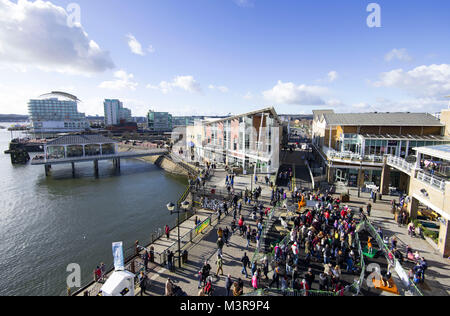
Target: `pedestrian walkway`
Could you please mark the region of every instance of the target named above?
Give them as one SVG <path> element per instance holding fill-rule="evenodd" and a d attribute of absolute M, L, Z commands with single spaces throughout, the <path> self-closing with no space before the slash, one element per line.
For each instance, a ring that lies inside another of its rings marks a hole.
<path fill-rule="evenodd" d="M 244 293 L 252 292 L 251 281 L 251 273 L 248 268 L 248 279 L 242 273 L 242 267 L 241 260 L 245 252 L 251 260 L 257 244 L 253 243 L 247 249 L 247 242 L 244 236 L 240 236 L 238 229 L 229 239 L 229 243 L 223 247 L 223 265 L 224 275 L 215 276 L 216 269 L 217 249 L 216 241 L 218 237 L 217 233 L 219 226 L 223 229 L 228 226 L 231 232 L 231 223 L 233 219 L 233 212 L 231 209 L 228 214 L 218 223 L 204 234 L 202 239 L 190 245 L 187 249 L 189 253 L 189 261 L 180 271 L 179 269 L 174 272 L 169 272 L 166 268 L 159 267 L 149 275 L 150 285 L 147 291 L 150 295 L 165 295 L 165 282 L 169 278 L 186 293 L 190 296 L 197 296 L 199 292 L 198 283 L 198 274 L 202 267 L 205 260 L 207 259 L 212 268 L 210 274 L 213 278 L 214 296 L 226 296 L 225 283 L 227 275 L 231 275 L 233 282 L 241 278 L 244 283 Z M 217 171 L 208 184 L 223 189 L 226 175 L 225 171 Z M 256 222 L 251 219 L 251 207 L 244 204 L 242 211 L 246 225 L 250 224 L 252 228 L 256 228 Z M 243 191 L 250 182 L 249 176 L 241 176 L 235 178 L 235 187 Z M 270 189 L 264 188 L 262 184 L 258 184 L 263 188 L 262 200 L 268 202 L 270 199 Z M 137 293 L 141 290 L 137 289 Z"/>
<path fill-rule="evenodd" d="M 166 260 L 165 253 L 169 248 L 175 253 L 178 249 L 178 227 L 174 227 L 170 229 L 169 240 L 165 234 L 146 247 L 148 251 L 153 247 L 155 256 L 155 263 L 149 263 L 150 270 L 153 270 L 159 266 L 156 264 L 163 264 Z M 210 210 L 201 209 L 196 211 L 195 215 L 180 224 L 181 246 L 182 248 L 187 245 L 191 238 L 196 237 L 195 235 L 191 236 L 187 236 L 195 227 L 195 218 L 197 217 L 200 222 L 202 222 L 213 214 Z M 91 296 L 96 296 L 99 292 L 104 283 L 101 282 L 94 282 L 78 293 L 83 296 L 86 291 Z M 136 271 L 142 270 L 144 262 L 142 258 L 136 258 L 134 261 Z M 130 271 L 130 262 L 126 264 L 126 268 Z M 106 275 L 106 279 L 113 273 L 111 272 Z M 140 255 L 144 254 L 145 250 L 141 250 Z"/>
<path fill-rule="evenodd" d="M 424 284 L 419 286 L 419 288 L 425 296 L 446 296 L 450 295 L 450 260 L 442 257 L 426 240 L 419 238 L 409 237 L 406 225 L 400 228 L 391 213 L 391 205 L 390 203 L 392 199 L 398 199 L 398 197 L 390 196 L 383 196 L 383 200 L 372 203 L 373 207 L 370 219 L 375 227 L 381 227 L 385 236 L 391 238 L 395 236 L 398 241 L 398 247 L 404 255 L 407 244 L 415 251 L 417 250 L 427 261 L 429 267 L 426 272 Z M 354 207 L 365 207 L 369 201 L 369 193 L 362 193 L 359 199 L 357 190 L 353 188 L 342 188 L 338 189 L 336 193 L 345 193 L 349 190 L 351 197 L 351 201 L 347 204 Z M 414 265 L 410 263 L 403 264 L 405 272 Z"/>

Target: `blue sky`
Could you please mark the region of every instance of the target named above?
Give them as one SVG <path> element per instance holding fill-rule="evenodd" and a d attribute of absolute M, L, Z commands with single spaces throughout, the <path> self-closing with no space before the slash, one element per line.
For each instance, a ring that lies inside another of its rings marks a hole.
<path fill-rule="evenodd" d="M 366 21 L 370 13 L 365 10 L 372 1 L 356 0 L 341 1 L 236 0 L 90 0 L 41 2 L 0 0 L 0 113 L 27 113 L 26 100 L 52 90 L 62 90 L 75 94 L 83 101 L 78 108 L 88 114 L 103 114 L 102 99 L 119 98 L 137 115 L 145 115 L 149 109 L 172 112 L 177 115 L 194 114 L 235 114 L 273 105 L 279 113 L 310 113 L 314 109 L 332 108 L 340 112 L 383 111 L 427 111 L 433 113 L 447 107 L 446 95 L 450 95 L 450 2 L 445 0 L 419 1 L 374 1 L 381 7 L 381 28 L 369 28 Z M 80 25 L 71 28 L 66 25 L 67 6 L 75 2 L 80 8 Z"/>

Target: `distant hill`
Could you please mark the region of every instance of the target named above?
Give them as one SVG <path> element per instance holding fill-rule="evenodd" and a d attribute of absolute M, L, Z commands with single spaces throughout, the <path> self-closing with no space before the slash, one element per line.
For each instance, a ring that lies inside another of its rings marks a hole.
<path fill-rule="evenodd" d="M 28 120 L 28 115 L 10 114 L 0 114 L 0 122 L 24 122 Z"/>

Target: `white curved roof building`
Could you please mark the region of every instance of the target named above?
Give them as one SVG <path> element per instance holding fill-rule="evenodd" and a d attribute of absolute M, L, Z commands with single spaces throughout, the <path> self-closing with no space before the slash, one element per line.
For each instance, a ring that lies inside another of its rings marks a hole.
<path fill-rule="evenodd" d="M 31 99 L 28 103 L 28 107 L 30 119 L 32 122 L 32 131 L 36 133 L 55 133 L 78 132 L 89 128 L 89 123 L 85 116 L 86 114 L 78 112 L 78 103 L 81 102 L 75 95 L 63 92 L 55 91 L 50 93 L 44 94 L 35 99 Z"/>

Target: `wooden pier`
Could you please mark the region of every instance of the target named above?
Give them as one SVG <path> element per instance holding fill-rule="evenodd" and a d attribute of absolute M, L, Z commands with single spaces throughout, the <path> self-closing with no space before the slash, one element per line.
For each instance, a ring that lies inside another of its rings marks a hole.
<path fill-rule="evenodd" d="M 168 149 L 155 149 L 136 151 L 119 152 L 117 142 L 100 135 L 68 135 L 47 143 L 44 147 L 44 156 L 37 156 L 31 161 L 31 165 L 44 165 L 46 175 L 49 175 L 52 165 L 63 164 L 71 164 L 73 176 L 75 173 L 75 163 L 88 162 L 93 162 L 96 176 L 98 176 L 99 172 L 98 162 L 102 160 L 112 160 L 115 168 L 120 171 L 121 163 L 121 159 L 128 159 L 152 156 L 160 156 L 168 153 Z"/>

